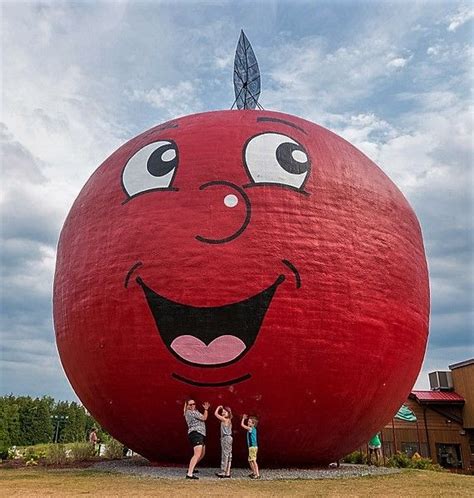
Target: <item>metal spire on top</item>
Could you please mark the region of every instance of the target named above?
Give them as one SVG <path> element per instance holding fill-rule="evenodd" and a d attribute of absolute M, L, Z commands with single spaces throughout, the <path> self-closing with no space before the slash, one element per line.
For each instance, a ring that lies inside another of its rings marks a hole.
<path fill-rule="evenodd" d="M 263 108 L 258 102 L 261 89 L 260 73 L 256 57 L 248 39 L 242 29 L 241 31 L 236 50 L 234 62 L 234 74 L 233 78 L 235 95 L 235 100 L 231 108 L 235 106 L 239 109 L 248 109 Z"/>

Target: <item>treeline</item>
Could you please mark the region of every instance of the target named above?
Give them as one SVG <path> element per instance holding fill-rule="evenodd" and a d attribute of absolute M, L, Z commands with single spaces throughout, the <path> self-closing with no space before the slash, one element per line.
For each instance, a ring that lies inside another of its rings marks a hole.
<path fill-rule="evenodd" d="M 55 401 L 52 397 L 32 398 L 28 396 L 9 396 L 0 397 L 0 448 L 7 448 L 13 446 L 26 446 L 43 443 L 58 442 L 65 443 L 81 441 L 86 441 L 92 427 L 99 427 L 92 417 L 87 413 L 83 406 L 75 402 Z"/>

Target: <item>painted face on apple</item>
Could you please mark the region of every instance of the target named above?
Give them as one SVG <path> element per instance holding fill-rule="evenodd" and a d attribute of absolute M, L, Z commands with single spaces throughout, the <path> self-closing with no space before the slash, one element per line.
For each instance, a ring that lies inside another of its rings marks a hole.
<path fill-rule="evenodd" d="M 196 208 L 203 200 L 210 209 L 209 218 L 201 218 L 192 211 L 185 216 L 196 220 L 195 231 L 186 233 L 186 251 L 192 253 L 213 251 L 234 254 L 240 237 L 247 238 L 253 227 L 253 195 L 246 192 L 251 188 L 288 189 L 293 196 L 309 196 L 304 186 L 309 175 L 311 163 L 304 145 L 304 129 L 290 121 L 278 118 L 256 117 L 256 124 L 261 122 L 273 131 L 261 131 L 248 138 L 235 158 L 234 169 L 229 164 L 227 173 L 221 172 L 221 180 L 216 179 L 205 181 L 192 177 L 194 162 L 181 160 L 180 146 L 185 150 L 186 140 L 161 138 L 142 147 L 128 160 L 122 172 L 122 185 L 126 198 L 124 203 L 133 202 L 140 195 L 159 196 L 168 192 L 181 193 L 173 195 L 175 206 L 170 206 L 169 211 L 179 210 L 182 196 L 196 195 Z M 227 302 L 214 306 L 198 306 L 170 299 L 168 289 L 147 277 L 148 262 L 146 256 L 132 264 L 125 277 L 125 288 L 133 281 L 141 287 L 160 336 L 170 353 L 183 363 L 202 368 L 221 368 L 238 361 L 251 349 L 257 338 L 272 300 L 280 285 L 290 277 L 291 288 L 301 288 L 301 275 L 297 267 L 288 259 L 289 254 L 274 254 L 274 259 L 266 269 L 265 284 L 255 295 L 252 291 L 239 301 L 228 292 Z M 246 380 L 252 375 L 247 372 L 238 378 L 224 381 L 227 386 Z M 235 262 L 236 270 L 246 263 L 249 254 L 246 250 Z M 196 267 L 190 280 L 206 278 L 202 275 L 203 267 Z M 173 378 L 192 384 L 196 383 L 173 372 Z M 254 244 L 260 244 L 261 234 L 255 233 L 250 236 Z M 213 294 L 215 289 L 211 280 L 206 294 Z M 213 144 L 203 142 L 202 147 L 212 148 Z M 192 170 L 180 175 L 180 168 Z M 221 162 L 217 157 L 212 159 L 213 164 Z M 161 135 L 167 136 L 166 127 Z"/>

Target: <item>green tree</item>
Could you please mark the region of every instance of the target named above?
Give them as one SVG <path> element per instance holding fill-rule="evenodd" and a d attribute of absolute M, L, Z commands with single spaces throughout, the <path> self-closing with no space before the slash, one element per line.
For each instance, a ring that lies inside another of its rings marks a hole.
<path fill-rule="evenodd" d="M 19 398 L 20 402 L 19 407 L 19 412 L 21 436 L 20 440 L 22 445 L 34 445 L 34 444 L 51 442 L 53 433 L 53 429 L 49 407 L 47 400 L 37 398 L 33 400 L 30 396 Z"/>
<path fill-rule="evenodd" d="M 78 442 L 85 441 L 88 435 L 88 430 L 95 423 L 93 420 L 89 422 L 89 417 L 86 413 L 84 407 L 75 402 L 58 402 L 53 413 L 55 417 L 60 417 L 52 420 L 54 421 L 59 421 L 58 429 L 58 440 L 65 443 L 70 442 Z"/>
<path fill-rule="evenodd" d="M 5 404 L 4 409 L 5 422 L 6 428 L 6 432 L 8 433 L 9 445 L 18 445 L 20 441 L 21 437 L 19 406 L 14 397 L 10 396 Z"/>
<path fill-rule="evenodd" d="M 71 403 L 67 407 L 67 418 L 64 424 L 64 428 L 61 433 L 60 438 L 60 442 L 71 442 L 80 441 L 82 438 L 77 436 L 78 428 L 78 419 L 76 411 Z"/>
<path fill-rule="evenodd" d="M 88 433 L 87 432 L 87 419 L 85 410 L 82 406 L 77 404 L 76 402 L 72 402 L 70 408 L 75 414 L 75 421 L 74 430 L 70 432 L 72 432 L 74 436 L 74 441 L 86 441 Z"/>
<path fill-rule="evenodd" d="M 10 439 L 8 431 L 7 424 L 8 423 L 7 418 L 6 409 L 7 403 L 4 397 L 0 398 L 0 451 L 4 449 L 9 447 L 10 443 Z"/>
<path fill-rule="evenodd" d="M 99 431 L 99 437 L 105 439 L 107 435 L 85 409 L 84 407 L 76 402 L 61 401 L 57 402 L 51 397 L 47 396 L 34 399 L 28 396 L 9 396 L 0 397 L 0 449 L 9 447 L 13 445 L 30 445 L 50 442 L 54 440 L 56 429 L 58 429 L 58 442 L 73 442 L 86 440 L 92 427 L 97 427 Z"/>

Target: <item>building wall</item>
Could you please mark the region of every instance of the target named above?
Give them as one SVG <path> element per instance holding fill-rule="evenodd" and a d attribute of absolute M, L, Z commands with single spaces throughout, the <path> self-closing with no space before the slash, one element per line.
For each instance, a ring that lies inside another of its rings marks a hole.
<path fill-rule="evenodd" d="M 395 419 L 384 427 L 382 434 L 385 453 L 387 458 L 397 451 L 404 451 L 410 454 L 415 450 L 425 457 L 430 457 L 433 461 L 438 463 L 438 457 L 437 444 L 456 444 L 460 445 L 463 468 L 467 470 L 470 466 L 471 456 L 468 436 L 464 434 L 463 426 L 451 418 L 435 412 L 433 408 L 440 410 L 458 419 L 461 418 L 462 410 L 460 406 L 448 406 L 440 405 L 431 407 L 419 405 L 415 400 L 409 399 L 404 403 L 416 414 L 417 422 L 406 422 Z"/>
<path fill-rule="evenodd" d="M 474 429 L 474 363 L 465 366 L 452 369 L 452 375 L 455 393 L 456 392 L 465 398 L 465 403 L 463 413 L 464 429 Z"/>

